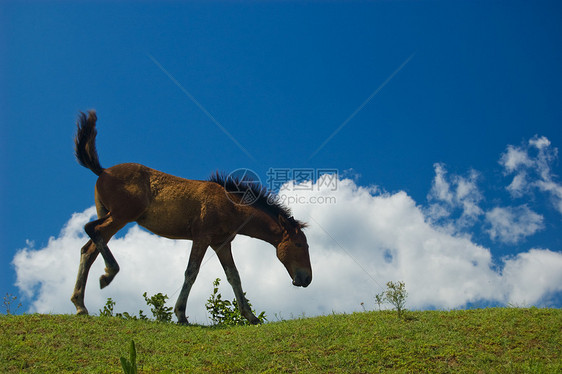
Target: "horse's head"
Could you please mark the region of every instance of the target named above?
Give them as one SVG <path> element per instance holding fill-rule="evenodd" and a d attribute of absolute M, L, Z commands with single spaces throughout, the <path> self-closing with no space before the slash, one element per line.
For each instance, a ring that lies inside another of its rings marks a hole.
<path fill-rule="evenodd" d="M 286 268 L 295 286 L 307 287 L 312 282 L 312 272 L 307 241 L 306 237 L 302 230 L 306 226 L 290 217 L 289 219 L 279 215 L 279 223 L 283 231 L 282 241 L 277 246 L 277 256 Z"/>

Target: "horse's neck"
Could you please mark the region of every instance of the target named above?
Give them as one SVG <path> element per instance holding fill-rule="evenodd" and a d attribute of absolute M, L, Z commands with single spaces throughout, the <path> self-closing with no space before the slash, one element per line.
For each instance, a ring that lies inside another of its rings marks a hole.
<path fill-rule="evenodd" d="M 245 208 L 242 215 L 243 219 L 242 226 L 238 232 L 240 234 L 263 240 L 271 244 L 276 247 L 281 242 L 282 236 L 282 231 L 278 223 L 269 215 L 255 208 Z"/>

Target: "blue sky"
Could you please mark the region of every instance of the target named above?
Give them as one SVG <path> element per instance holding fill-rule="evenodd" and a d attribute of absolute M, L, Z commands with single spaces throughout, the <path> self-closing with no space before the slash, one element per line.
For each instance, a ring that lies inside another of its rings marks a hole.
<path fill-rule="evenodd" d="M 385 1 L 381 2 L 166 2 L 120 3 L 98 2 L 4 2 L 0 6 L 0 188 L 2 199 L 0 292 L 19 295 L 13 258 L 19 249 L 40 250 L 56 239 L 73 214 L 93 206 L 94 175 L 74 162 L 73 141 L 77 112 L 96 108 L 98 115 L 98 147 L 102 164 L 106 167 L 123 162 L 136 162 L 189 179 L 205 179 L 216 170 L 252 169 L 266 182 L 269 168 L 337 169 L 340 177 L 352 179 L 356 189 L 367 188 L 372 195 L 405 193 L 433 227 L 490 251 L 495 267 L 507 258 L 539 248 L 561 255 L 562 210 L 558 208 L 561 170 L 557 151 L 562 145 L 562 27 L 560 2 Z M 549 305 L 561 306 L 560 291 L 549 294 Z M 517 191 L 512 180 L 526 181 Z M 521 231 L 510 230 L 515 224 L 528 229 Z M 373 274 L 381 285 L 388 280 Z M 75 277 L 76 268 L 65 269 Z"/>

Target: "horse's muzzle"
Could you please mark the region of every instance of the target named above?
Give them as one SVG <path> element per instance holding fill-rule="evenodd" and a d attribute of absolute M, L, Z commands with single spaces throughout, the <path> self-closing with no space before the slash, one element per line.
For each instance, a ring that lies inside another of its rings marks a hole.
<path fill-rule="evenodd" d="M 312 275 L 307 272 L 301 271 L 297 271 L 294 278 L 292 282 L 294 286 L 302 287 L 306 287 L 311 283 L 312 279 Z"/>

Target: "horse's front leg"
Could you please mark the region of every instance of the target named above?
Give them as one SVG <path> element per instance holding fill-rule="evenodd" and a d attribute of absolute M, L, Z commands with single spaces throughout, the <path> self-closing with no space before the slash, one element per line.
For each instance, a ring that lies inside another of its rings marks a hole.
<path fill-rule="evenodd" d="M 214 249 L 222 265 L 228 280 L 232 287 L 241 313 L 251 324 L 260 324 L 261 322 L 253 313 L 245 297 L 242 289 L 241 282 L 238 271 L 235 265 L 231 250 L 231 243 L 227 243 L 220 246 L 213 246 Z"/>
<path fill-rule="evenodd" d="M 74 304 L 77 310 L 77 314 L 88 314 L 88 311 L 85 306 L 84 301 L 84 297 L 88 274 L 91 266 L 97 257 L 99 253 L 96 246 L 91 239 L 86 243 L 81 250 L 80 263 L 75 288 L 71 300 Z"/>
<path fill-rule="evenodd" d="M 201 263 L 208 247 L 208 244 L 203 244 L 194 240 L 187 268 L 185 272 L 185 279 L 174 309 L 175 314 L 179 324 L 188 324 L 186 313 L 187 300 L 193 284 L 194 283 L 199 271 Z"/>

